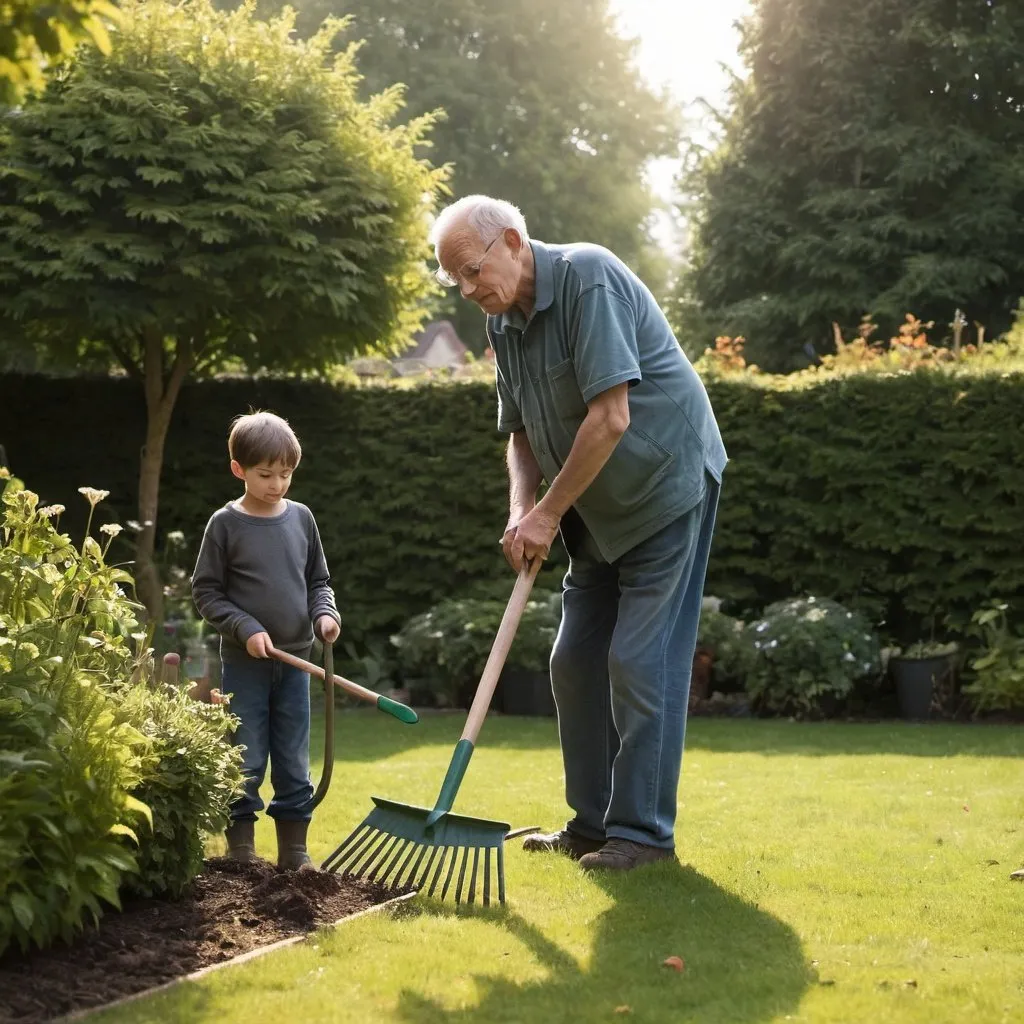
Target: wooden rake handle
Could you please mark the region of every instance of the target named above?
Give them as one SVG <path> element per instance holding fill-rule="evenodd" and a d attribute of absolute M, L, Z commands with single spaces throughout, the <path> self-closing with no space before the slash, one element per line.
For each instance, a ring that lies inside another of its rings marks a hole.
<path fill-rule="evenodd" d="M 359 699 L 376 705 L 378 709 L 408 724 L 415 724 L 419 718 L 414 710 L 403 704 L 349 680 L 339 675 L 332 673 L 333 684 Z M 322 680 L 326 680 L 326 673 L 324 669 L 312 663 L 287 652 L 271 647 L 270 652 L 271 656 L 284 663 L 304 671 Z"/>
<path fill-rule="evenodd" d="M 475 744 L 490 705 L 500 675 L 543 560 L 537 556 L 530 565 L 525 565 L 520 573 L 506 608 L 475 694 L 461 738 Z"/>

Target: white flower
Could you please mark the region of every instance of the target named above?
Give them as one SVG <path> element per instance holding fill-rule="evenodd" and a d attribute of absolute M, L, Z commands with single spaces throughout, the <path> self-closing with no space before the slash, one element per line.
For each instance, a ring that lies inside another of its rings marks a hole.
<path fill-rule="evenodd" d="M 806 621 L 817 622 L 822 620 L 826 617 L 827 613 L 825 609 L 817 608 L 809 610 L 804 617 Z"/>
<path fill-rule="evenodd" d="M 85 497 L 93 508 L 100 502 L 109 496 L 110 491 L 87 487 L 80 487 L 77 491 Z"/>
<path fill-rule="evenodd" d="M 100 527 L 100 532 L 108 535 L 112 538 L 117 537 L 121 531 L 122 533 L 123 528 L 120 524 L 114 523 L 110 523 L 104 524 Z"/>
<path fill-rule="evenodd" d="M 855 657 L 852 652 L 847 651 L 844 656 L 844 661 L 851 662 L 855 661 Z"/>
<path fill-rule="evenodd" d="M 774 648 L 778 646 L 778 639 L 774 639 L 769 642 L 767 646 L 770 648 Z"/>
<path fill-rule="evenodd" d="M 128 528 L 134 532 L 141 532 L 143 528 L 139 522 L 135 520 L 128 520 L 126 524 Z"/>
<path fill-rule="evenodd" d="M 184 543 L 185 539 L 183 531 L 178 530 L 169 532 L 166 539 L 170 543 L 179 544 Z"/>
<path fill-rule="evenodd" d="M 65 506 L 60 504 L 54 504 L 37 509 L 39 515 L 43 517 L 51 517 L 61 515 L 65 510 Z"/>
<path fill-rule="evenodd" d="M 768 622 L 763 621 L 757 625 L 756 630 L 758 632 L 762 632 L 768 629 Z"/>

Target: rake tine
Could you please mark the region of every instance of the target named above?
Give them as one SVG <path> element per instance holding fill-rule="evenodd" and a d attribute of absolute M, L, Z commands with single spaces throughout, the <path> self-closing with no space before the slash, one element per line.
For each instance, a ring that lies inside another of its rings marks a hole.
<path fill-rule="evenodd" d="M 415 872 L 426 851 L 427 847 L 415 843 L 399 869 L 393 881 L 393 887 L 397 889 L 402 887 L 402 878 L 406 875 L 406 880 L 405 884 L 408 885 L 409 879 Z M 407 876 L 405 871 L 417 852 L 419 849 L 419 857 L 411 871 Z"/>
<path fill-rule="evenodd" d="M 345 839 L 322 863 L 322 870 L 333 871 L 345 858 L 346 851 L 351 847 L 357 847 L 373 829 L 364 822 Z"/>
<path fill-rule="evenodd" d="M 387 833 L 374 829 L 372 833 L 367 837 L 367 841 L 348 859 L 348 865 L 344 873 L 344 877 L 359 877 L 369 863 L 389 837 Z"/>
<path fill-rule="evenodd" d="M 483 890 L 483 906 L 489 906 L 490 902 L 490 875 L 491 847 L 486 847 L 485 852 L 484 881 Z"/>
<path fill-rule="evenodd" d="M 466 869 L 469 853 L 469 848 L 465 847 L 463 851 L 456 891 L 455 899 L 457 906 L 461 901 L 461 897 Z M 442 899 L 444 898 L 444 894 L 442 894 Z"/>
<path fill-rule="evenodd" d="M 380 857 L 375 860 L 369 874 L 365 874 L 368 865 L 364 865 L 362 870 L 367 881 L 372 882 L 376 880 L 376 876 L 387 860 L 391 853 L 402 840 L 400 836 L 393 836 L 391 840 L 390 844 L 382 844 L 383 852 Z"/>
<path fill-rule="evenodd" d="M 503 844 L 497 847 L 497 866 L 498 888 L 498 895 L 499 903 L 504 905 L 505 901 L 505 884 L 504 867 Z"/>
<path fill-rule="evenodd" d="M 442 891 L 441 896 L 442 901 L 445 899 L 450 886 L 455 867 L 458 860 L 459 847 L 452 847 L 452 855 Z"/>
<path fill-rule="evenodd" d="M 407 848 L 411 847 L 410 857 L 415 850 L 415 843 L 411 840 L 405 840 L 397 850 L 378 880 L 381 885 L 387 886 L 387 879 Z"/>
<path fill-rule="evenodd" d="M 435 846 L 431 848 L 430 856 L 425 868 L 419 878 L 419 882 L 414 882 L 414 887 L 418 890 L 422 890 L 430 873 L 433 864 L 438 852 L 439 848 Z M 418 865 L 415 871 L 419 870 Z"/>
<path fill-rule="evenodd" d="M 432 897 L 438 883 L 447 855 L 452 848 L 446 846 L 443 850 L 431 885 L 428 891 L 428 895 Z M 454 859 L 451 864 L 454 865 Z M 449 879 L 451 872 L 449 871 Z"/>
<path fill-rule="evenodd" d="M 475 900 L 476 887 L 478 870 L 480 847 L 474 847 L 473 856 L 473 865 L 470 880 L 469 892 L 467 898 L 467 904 L 473 904 Z"/>

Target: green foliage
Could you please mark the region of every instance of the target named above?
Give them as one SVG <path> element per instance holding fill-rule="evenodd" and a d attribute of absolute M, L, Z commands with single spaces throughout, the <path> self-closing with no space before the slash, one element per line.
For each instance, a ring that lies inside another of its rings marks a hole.
<path fill-rule="evenodd" d="M 1024 708 L 1024 635 L 1012 628 L 1008 618 L 1009 604 L 999 600 L 992 600 L 972 617 L 971 634 L 980 639 L 981 647 L 969 666 L 976 676 L 973 682 L 964 687 L 964 692 L 974 699 L 977 711 L 1010 710 Z"/>
<path fill-rule="evenodd" d="M 118 906 L 121 876 L 135 870 L 135 857 L 123 837 L 132 840 L 150 812 L 130 794 L 141 779 L 147 742 L 103 689 L 103 679 L 129 679 L 135 661 L 126 640 L 136 621 L 118 587 L 127 575 L 106 565 L 98 543 L 88 538 L 80 552 L 50 522 L 60 511 L 38 506 L 37 497 L 11 478 L 4 487 L 0 556 L 0 675 L 5 680 L 0 701 L 0 890 L 6 895 L 0 906 L 0 954 L 12 941 L 24 948 L 69 939 L 90 919 L 96 921 L 102 912 L 101 900 Z"/>
<path fill-rule="evenodd" d="M 138 873 L 125 881 L 127 892 L 148 897 L 159 895 L 179 896 L 202 868 L 206 835 L 222 831 L 228 822 L 230 803 L 242 792 L 241 750 L 231 743 L 231 733 L 238 723 L 222 706 L 190 700 L 184 688 L 163 686 L 154 691 L 145 686 L 134 686 L 123 693 L 123 712 L 151 742 L 140 782 L 133 793 L 147 805 L 152 812 L 153 828 L 139 835 Z"/>
<path fill-rule="evenodd" d="M 808 712 L 827 710 L 828 699 L 842 700 L 849 695 L 856 681 L 880 675 L 881 669 L 880 642 L 866 619 L 835 601 L 811 596 L 776 602 L 765 609 L 763 616 L 744 627 L 742 660 L 745 685 L 755 707 L 774 712 Z"/>
<path fill-rule="evenodd" d="M 881 624 L 887 639 L 901 645 L 929 635 L 930 625 L 949 615 L 951 638 L 961 634 L 974 612 L 995 593 L 1024 609 L 1024 551 L 1020 543 L 1020 508 L 1024 506 L 1024 472 L 1017 449 L 1024 432 L 1024 374 L 1002 372 L 998 362 L 978 373 L 958 368 L 895 374 L 808 375 L 803 381 L 777 381 L 766 374 L 708 379 L 709 389 L 729 452 L 707 589 L 723 599 L 723 610 L 743 617 L 791 594 L 809 593 L 834 598 Z M 506 601 L 514 581 L 498 546 L 507 515 L 507 482 L 492 388 L 477 384 L 432 385 L 405 390 L 333 388 L 322 383 L 264 380 L 207 381 L 183 389 L 179 420 L 169 432 L 165 470 L 165 529 L 184 531 L 192 554 L 211 511 L 239 493 L 227 466 L 225 434 L 232 416 L 256 406 L 288 416 L 305 447 L 291 494 L 314 509 L 341 607 L 345 641 L 386 636 L 448 596 L 480 596 Z M 88 465 L 94 480 L 115 495 L 96 512 L 132 517 L 131 506 L 116 499 L 131 492 L 141 411 L 131 384 L 123 381 L 0 377 L 0 433 L 13 467 L 30 469 L 44 500 L 82 504 L 67 481 L 74 465 Z M 556 589 L 566 562 L 558 543 L 537 587 Z M 36 426 L 40 409 L 48 410 L 46 431 Z"/>
<path fill-rule="evenodd" d="M 696 208 L 691 272 L 683 277 L 674 316 L 678 329 L 745 335 L 755 362 L 770 369 L 790 369 L 806 364 L 803 345 L 811 341 L 820 353 L 831 350 L 833 320 L 850 333 L 868 312 L 890 333 L 907 310 L 928 310 L 941 321 L 943 337 L 958 307 L 996 334 L 1009 327 L 1024 266 L 1024 226 L 1018 214 L 1024 190 L 1024 167 L 1018 157 L 1024 134 L 1018 107 L 1024 84 L 1019 54 L 1024 41 L 1024 9 L 1018 4 L 916 0 L 910 5 L 883 0 L 841 5 L 829 0 L 762 0 L 744 26 L 741 48 L 749 74 L 735 83 L 718 147 L 696 158 L 682 180 L 686 212 Z M 700 347 L 714 339 L 705 332 Z"/>
<path fill-rule="evenodd" d="M 719 682 L 741 681 L 743 666 L 742 654 L 744 646 L 742 636 L 743 622 L 722 612 L 717 607 L 706 607 L 702 610 L 699 628 L 697 645 L 711 653 L 713 661 L 715 680 Z"/>
<path fill-rule="evenodd" d="M 656 292 L 665 283 L 666 271 L 659 263 L 647 228 L 654 201 L 642 173 L 649 158 L 675 155 L 679 134 L 679 115 L 665 96 L 653 93 L 634 64 L 634 46 L 616 34 L 605 0 L 506 0 L 497 4 L 474 0 L 298 0 L 298 32 L 311 34 L 327 15 L 352 16 L 347 36 L 365 41 L 358 54 L 366 91 L 377 92 L 400 82 L 405 85 L 409 115 L 416 116 L 442 108 L 444 115 L 433 131 L 431 153 L 435 162 L 453 164 L 451 185 L 454 198 L 483 191 L 519 204 L 536 236 L 553 242 L 590 241 L 608 246 L 638 271 Z M 451 311 L 463 338 L 479 352 L 484 342 L 483 317 L 471 304 L 455 299 Z M 260 3 L 260 9 L 279 9 L 279 0 Z"/>
<path fill-rule="evenodd" d="M 0 36 L 0 106 L 12 106 L 23 100 L 27 92 L 41 89 L 44 84 L 44 70 L 68 57 L 80 42 L 89 41 L 103 54 L 110 54 L 111 44 L 107 29 L 109 22 L 118 22 L 118 12 L 114 4 L 101 0 L 8 0 L 3 9 Z"/>
<path fill-rule="evenodd" d="M 432 692 L 442 706 L 458 706 L 465 688 L 476 683 L 482 673 L 506 607 L 504 601 L 453 597 L 410 619 L 391 640 L 398 653 L 398 671 L 406 685 Z M 561 593 L 535 591 L 525 608 L 507 659 L 509 666 L 540 672 L 547 670 L 551 650 L 561 618 Z"/>

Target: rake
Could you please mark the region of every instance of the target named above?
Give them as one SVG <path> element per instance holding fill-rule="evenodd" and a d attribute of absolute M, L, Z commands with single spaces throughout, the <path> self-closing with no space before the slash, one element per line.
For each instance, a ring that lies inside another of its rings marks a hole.
<path fill-rule="evenodd" d="M 359 826 L 323 861 L 322 870 L 374 882 L 392 890 L 425 890 L 432 897 L 441 885 L 440 897 L 443 901 L 454 887 L 455 903 L 474 903 L 479 891 L 483 905 L 491 904 L 493 867 L 499 904 L 505 902 L 504 842 L 509 838 L 538 830 L 532 827 L 511 832 L 509 823 L 452 813 L 452 807 L 471 758 L 505 660 L 541 564 L 538 557 L 520 573 L 507 606 L 484 669 L 465 726 L 432 809 L 373 797 L 374 808 Z"/>

